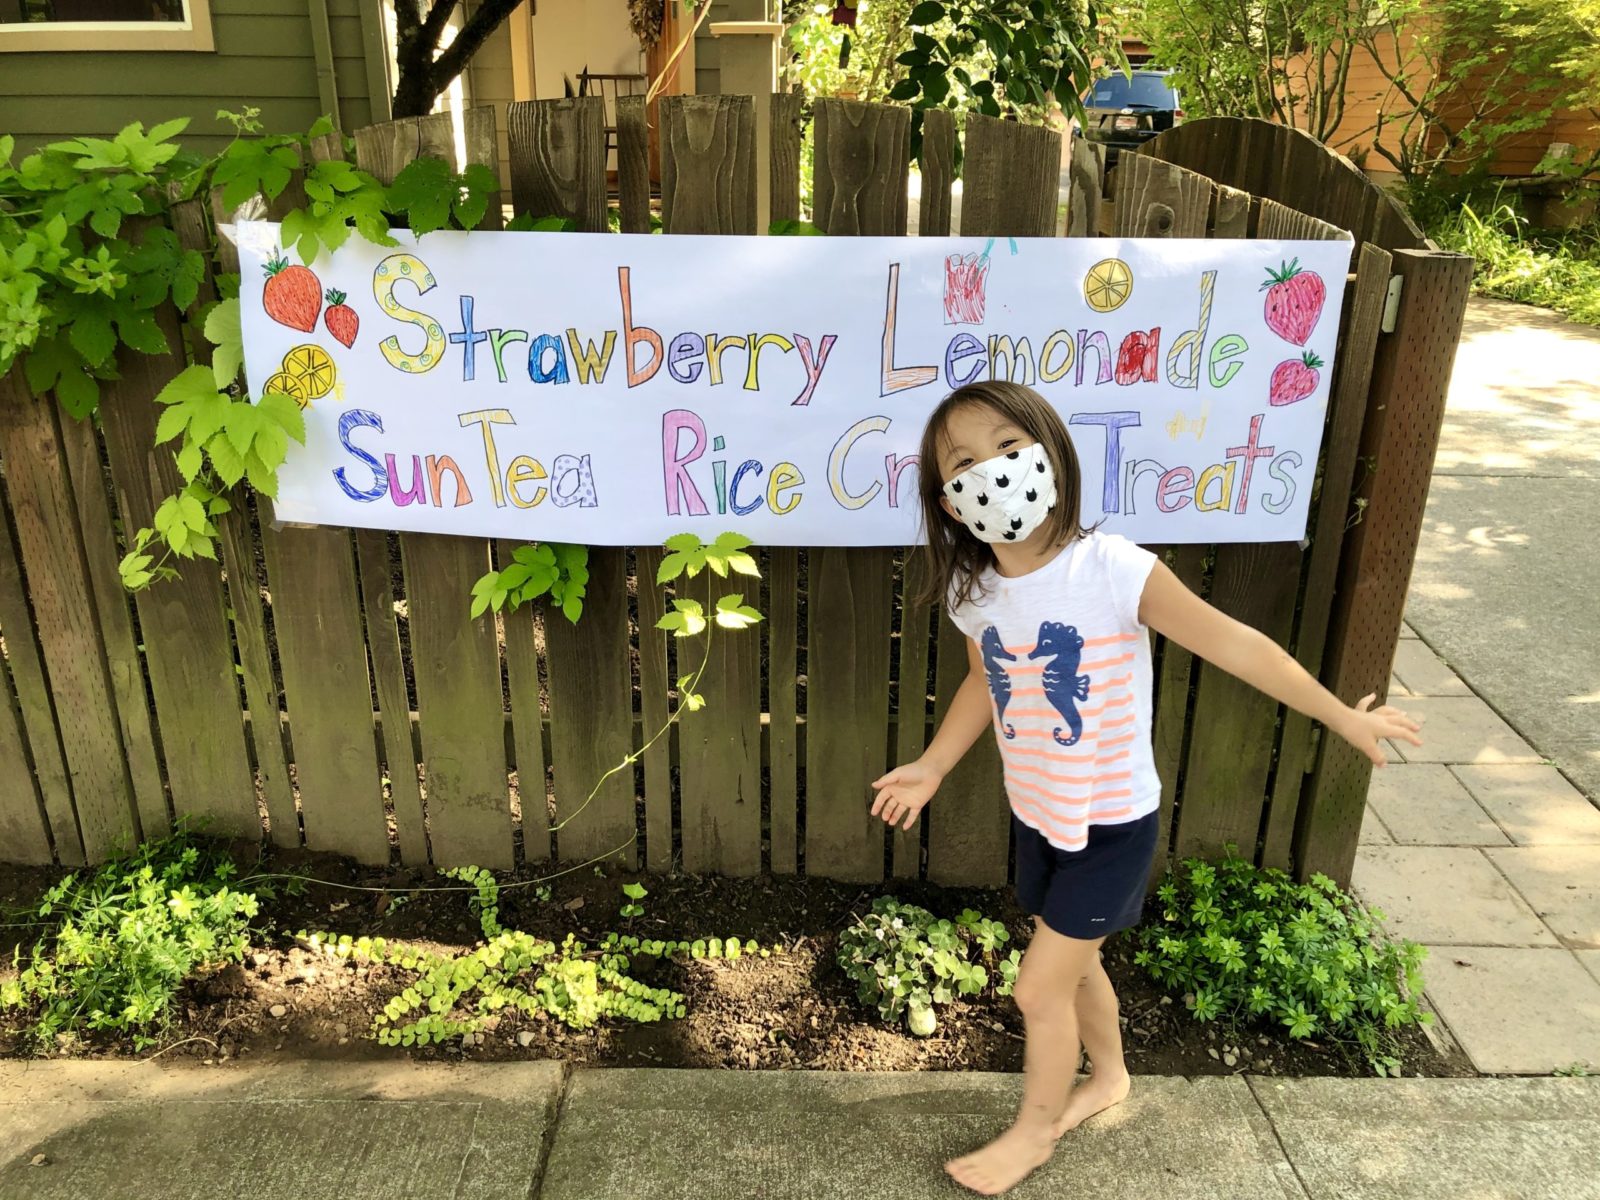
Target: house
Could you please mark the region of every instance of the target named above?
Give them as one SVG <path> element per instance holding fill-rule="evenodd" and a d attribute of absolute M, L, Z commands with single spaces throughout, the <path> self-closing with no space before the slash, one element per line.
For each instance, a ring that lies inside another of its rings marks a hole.
<path fill-rule="evenodd" d="M 1400 175 L 1379 148 L 1398 154 L 1398 136 L 1414 110 L 1392 81 L 1396 75 L 1407 80 L 1407 90 L 1419 97 L 1428 87 L 1428 68 L 1413 31 L 1386 26 L 1370 30 L 1369 44 L 1358 47 L 1352 57 L 1345 92 L 1345 106 L 1340 123 L 1327 140 L 1329 146 L 1351 157 L 1379 184 L 1395 183 Z M 1582 161 L 1600 150 L 1600 115 L 1591 110 L 1564 108 L 1556 111 L 1537 128 L 1510 134 L 1499 140 L 1487 165 L 1488 174 L 1529 191 L 1535 221 L 1556 225 L 1576 218 L 1581 210 L 1563 204 L 1567 190 L 1542 186 L 1539 167 L 1549 154 L 1569 154 Z M 1528 93 L 1495 94 L 1493 63 L 1476 70 L 1456 92 L 1444 98 L 1440 111 L 1446 120 L 1461 120 L 1474 111 L 1490 114 L 1491 119 L 1504 119 L 1528 104 Z"/>
<path fill-rule="evenodd" d="M 196 152 L 215 153 L 233 133 L 218 111 L 257 106 L 266 131 L 304 130 L 325 113 L 345 132 L 389 119 L 394 83 L 392 0 L 0 0 L 0 131 L 16 136 L 19 153 L 65 136 L 109 136 L 133 120 L 151 125 L 182 115 L 192 119 L 183 141 Z M 502 181 L 509 185 L 506 103 L 514 100 L 560 98 L 583 86 L 583 75 L 616 77 L 601 82 L 611 114 L 613 95 L 644 91 L 694 21 L 677 0 L 663 0 L 663 35 L 648 51 L 631 30 L 629 0 L 526 0 L 493 32 L 438 107 L 492 105 L 497 109 Z M 751 73 L 737 69 L 749 38 L 729 36 L 730 27 L 766 23 L 773 0 L 716 0 L 678 61 L 662 94 L 720 91 L 724 73 L 745 84 Z M 469 13 L 482 1 L 461 0 Z M 446 39 L 462 24 L 459 12 Z"/>

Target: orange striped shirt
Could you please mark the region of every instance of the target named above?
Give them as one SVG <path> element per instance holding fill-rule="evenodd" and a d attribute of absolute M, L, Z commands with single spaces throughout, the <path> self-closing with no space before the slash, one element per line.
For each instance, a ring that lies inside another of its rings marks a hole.
<path fill-rule="evenodd" d="M 1138 617 L 1139 602 L 1155 556 L 1119 536 L 1093 532 L 1063 549 L 1047 563 L 1020 577 L 1005 577 L 988 570 L 979 581 L 974 602 L 951 607 L 952 621 L 978 645 L 983 662 L 1008 798 L 1015 816 L 1063 850 L 1086 846 L 1089 825 L 1134 821 L 1159 807 L 1160 788 L 1151 746 L 1151 666 L 1149 633 Z"/>

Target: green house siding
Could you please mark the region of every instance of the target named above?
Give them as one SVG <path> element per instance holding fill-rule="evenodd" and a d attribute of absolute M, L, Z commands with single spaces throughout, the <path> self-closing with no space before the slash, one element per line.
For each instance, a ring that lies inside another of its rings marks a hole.
<path fill-rule="evenodd" d="M 109 135 L 136 119 L 150 125 L 182 115 L 192 119 L 182 141 L 196 152 L 214 152 L 227 142 L 231 129 L 215 115 L 220 108 L 237 111 L 249 104 L 260 108 L 264 128 L 278 132 L 308 128 L 322 113 L 307 0 L 210 0 L 216 51 L 58 52 L 0 54 L 0 132 L 16 135 L 21 150 L 70 135 Z M 347 131 L 373 123 L 360 0 L 326 0 L 340 120 Z"/>

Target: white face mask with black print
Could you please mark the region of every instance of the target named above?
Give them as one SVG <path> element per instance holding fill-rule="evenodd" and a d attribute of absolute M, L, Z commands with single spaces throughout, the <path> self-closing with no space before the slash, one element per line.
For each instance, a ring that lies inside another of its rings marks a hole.
<path fill-rule="evenodd" d="M 959 520 L 981 540 L 990 543 L 1018 542 L 1028 537 L 1053 509 L 1057 498 L 1053 468 L 1044 447 L 1037 443 L 974 465 L 946 483 L 943 489 Z"/>

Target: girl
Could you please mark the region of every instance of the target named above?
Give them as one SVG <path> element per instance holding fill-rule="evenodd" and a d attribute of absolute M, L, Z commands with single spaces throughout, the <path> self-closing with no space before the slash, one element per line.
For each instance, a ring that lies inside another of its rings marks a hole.
<path fill-rule="evenodd" d="M 1151 749 L 1151 660 L 1147 626 L 1325 725 L 1383 766 L 1380 738 L 1420 743 L 1417 724 L 1394 707 L 1370 709 L 1374 696 L 1345 707 L 1269 638 L 1213 609 L 1186 589 L 1154 555 L 1120 537 L 1080 527 L 1080 469 L 1067 428 L 1049 402 L 1026 386 L 998 381 L 971 384 L 954 392 L 932 413 L 921 442 L 921 497 L 931 574 L 928 602 L 944 599 L 955 623 L 968 637 L 969 672 L 925 754 L 877 779 L 873 814 L 909 830 L 946 775 L 988 725 L 995 729 L 1013 818 L 1018 900 L 1036 921 L 1014 991 L 1027 1033 L 1022 1108 L 1011 1127 L 979 1151 L 946 1164 L 953 1179 L 984 1196 L 1005 1192 L 1046 1161 L 1063 1133 L 1126 1097 L 1131 1083 L 1122 1053 L 1117 999 L 1097 953 L 1107 935 L 1138 924 L 1158 839 L 1160 788 Z M 1081 1040 L 1093 1073 L 1073 1088 Z"/>

